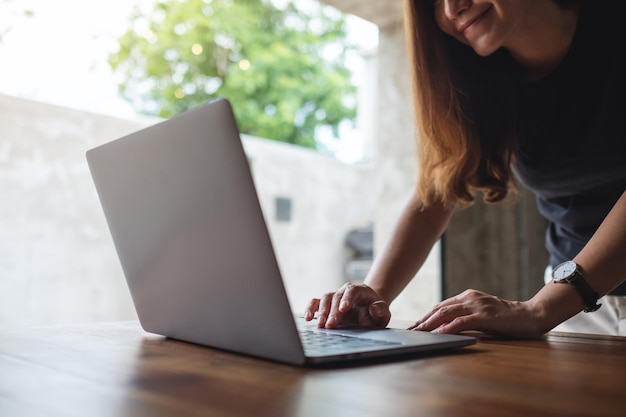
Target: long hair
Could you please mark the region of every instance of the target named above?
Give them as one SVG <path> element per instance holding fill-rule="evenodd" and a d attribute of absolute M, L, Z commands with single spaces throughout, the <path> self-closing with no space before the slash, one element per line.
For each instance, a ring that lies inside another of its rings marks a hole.
<path fill-rule="evenodd" d="M 469 47 L 448 36 L 440 30 L 435 21 L 433 1 L 421 0 L 405 0 L 405 28 L 409 57 L 412 67 L 412 84 L 418 135 L 419 174 L 417 188 L 418 194 L 426 206 L 437 201 L 448 206 L 472 204 L 477 192 L 482 192 L 484 201 L 491 203 L 501 202 L 510 195 L 518 193 L 511 169 L 516 115 L 515 85 L 518 75 L 517 65 L 506 51 L 501 50 L 487 57 L 480 57 Z"/>

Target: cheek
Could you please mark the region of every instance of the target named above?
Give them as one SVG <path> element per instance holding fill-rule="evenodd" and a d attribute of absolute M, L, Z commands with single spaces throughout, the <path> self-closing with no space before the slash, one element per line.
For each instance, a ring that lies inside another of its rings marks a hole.
<path fill-rule="evenodd" d="M 455 32 L 454 28 L 452 24 L 443 14 L 439 12 L 435 12 L 435 20 L 437 24 L 438 27 L 445 33 L 449 35 L 454 36 L 454 32 Z"/>
<path fill-rule="evenodd" d="M 460 42 L 468 45 L 467 41 L 462 34 L 458 32 L 453 24 L 447 19 L 439 14 L 435 15 L 436 22 L 441 31 L 451 36 Z"/>

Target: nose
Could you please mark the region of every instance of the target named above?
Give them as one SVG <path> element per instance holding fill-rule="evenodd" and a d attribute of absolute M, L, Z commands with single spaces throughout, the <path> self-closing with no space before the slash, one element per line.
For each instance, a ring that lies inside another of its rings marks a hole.
<path fill-rule="evenodd" d="M 446 16 L 449 20 L 454 20 L 460 16 L 471 7 L 472 0 L 444 0 L 444 12 Z"/>

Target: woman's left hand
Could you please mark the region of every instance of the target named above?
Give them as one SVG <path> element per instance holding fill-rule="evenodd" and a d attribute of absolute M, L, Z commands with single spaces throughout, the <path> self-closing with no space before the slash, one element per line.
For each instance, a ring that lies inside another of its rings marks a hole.
<path fill-rule="evenodd" d="M 471 330 L 520 338 L 536 338 L 541 336 L 550 329 L 546 329 L 541 325 L 541 321 L 528 302 L 508 301 L 477 290 L 467 290 L 457 296 L 449 298 L 438 304 L 427 314 L 408 329 L 412 330 L 431 331 L 437 333 L 458 333 Z"/>

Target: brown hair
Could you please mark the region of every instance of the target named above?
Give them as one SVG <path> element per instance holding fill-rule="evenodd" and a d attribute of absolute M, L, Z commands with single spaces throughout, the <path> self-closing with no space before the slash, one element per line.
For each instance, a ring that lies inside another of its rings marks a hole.
<path fill-rule="evenodd" d="M 487 57 L 480 57 L 473 50 L 448 36 L 439 29 L 434 18 L 433 2 L 424 0 L 405 0 L 405 27 L 409 57 L 412 67 L 412 81 L 416 120 L 418 128 L 418 148 L 419 163 L 418 194 L 426 206 L 437 201 L 449 206 L 457 204 L 466 205 L 472 203 L 477 191 L 482 192 L 485 202 L 496 203 L 517 192 L 511 169 L 513 154 L 513 135 L 515 127 L 515 111 L 514 86 L 517 79 L 517 67 L 506 51 L 499 51 Z"/>

